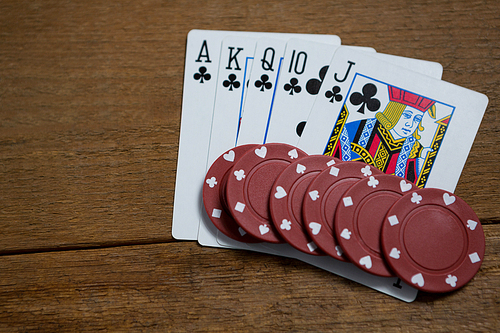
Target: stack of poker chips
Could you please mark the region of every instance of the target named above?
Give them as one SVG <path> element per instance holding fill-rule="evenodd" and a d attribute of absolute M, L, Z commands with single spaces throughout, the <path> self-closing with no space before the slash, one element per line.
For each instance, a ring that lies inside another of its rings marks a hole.
<path fill-rule="evenodd" d="M 476 214 L 464 201 L 452 193 L 439 189 L 428 188 L 420 189 L 408 180 L 392 175 L 385 174 L 373 166 L 360 162 L 344 162 L 327 155 L 309 155 L 300 149 L 286 144 L 270 143 L 262 145 L 244 145 L 233 148 L 222 154 L 211 166 L 206 175 L 203 190 L 204 207 L 210 219 L 220 232 L 234 240 L 246 243 L 287 243 L 298 250 L 311 255 L 330 256 L 338 260 L 352 263 L 362 270 L 378 276 L 391 277 L 396 276 L 409 285 L 426 292 L 448 292 L 464 286 L 479 270 L 485 252 L 485 241 L 482 227 Z"/>

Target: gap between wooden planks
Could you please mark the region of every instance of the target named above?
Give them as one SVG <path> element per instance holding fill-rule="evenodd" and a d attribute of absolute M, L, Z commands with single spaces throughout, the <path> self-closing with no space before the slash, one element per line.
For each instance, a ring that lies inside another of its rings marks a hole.
<path fill-rule="evenodd" d="M 486 225 L 486 255 L 480 271 L 470 283 L 458 291 L 444 295 L 420 293 L 415 303 L 405 303 L 296 260 L 243 251 L 202 248 L 194 242 L 181 242 L 15 255 L 0 256 L 0 330 L 31 329 L 42 329 L 46 331 L 107 329 L 114 330 L 145 329 L 185 331 L 277 331 L 320 331 L 332 329 L 362 329 L 391 331 L 423 329 L 433 331 L 494 331 L 499 328 L 500 256 L 500 225 Z"/>

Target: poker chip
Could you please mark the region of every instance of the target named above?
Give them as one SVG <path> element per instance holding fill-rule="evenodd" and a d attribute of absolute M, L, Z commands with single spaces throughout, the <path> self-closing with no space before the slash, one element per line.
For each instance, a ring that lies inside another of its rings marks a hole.
<path fill-rule="evenodd" d="M 331 166 L 320 173 L 316 176 L 307 189 L 303 201 L 303 219 L 306 231 L 317 246 L 324 252 L 334 258 L 343 261 L 348 261 L 347 257 L 343 254 L 343 250 L 336 240 L 334 233 L 334 219 L 337 206 L 344 192 L 355 183 L 361 179 L 382 173 L 379 169 L 361 162 L 342 162 Z"/>
<path fill-rule="evenodd" d="M 485 244 L 483 229 L 476 214 L 463 200 L 449 192 L 439 189 L 425 188 L 406 195 L 396 202 L 388 212 L 383 223 L 381 236 L 382 250 L 388 264 L 398 277 L 409 285 L 426 292 L 447 292 L 460 288 L 473 278 L 479 269 L 484 256 Z"/>
<path fill-rule="evenodd" d="M 203 187 L 203 201 L 205 209 L 214 226 L 225 235 L 233 239 L 241 242 L 250 243 L 260 242 L 260 240 L 254 238 L 246 233 L 234 220 L 227 209 L 225 197 L 225 188 L 229 172 L 239 158 L 245 154 L 249 150 L 257 145 L 244 145 L 232 148 L 221 155 L 211 166 L 206 175 Z"/>
<path fill-rule="evenodd" d="M 339 160 L 329 156 L 321 155 L 311 155 L 303 158 L 291 164 L 284 169 L 273 184 L 273 191 L 271 195 L 269 205 L 273 223 L 276 229 L 284 240 L 297 249 L 303 252 L 314 255 L 325 255 L 322 251 L 318 249 L 316 244 L 312 240 L 304 229 L 302 215 L 302 205 L 304 196 L 307 188 L 313 179 L 323 170 L 339 162 Z"/>
<path fill-rule="evenodd" d="M 283 241 L 274 227 L 269 210 L 269 200 L 274 182 L 279 174 L 290 164 L 303 157 L 308 156 L 305 152 L 295 147 L 286 144 L 270 143 L 254 147 L 241 157 L 232 168 L 226 184 L 226 196 L 228 209 L 235 220 L 248 234 L 260 240 L 272 243 L 282 243 Z M 278 195 L 284 194 L 280 189 Z"/>
<path fill-rule="evenodd" d="M 381 250 L 380 241 L 381 228 L 387 212 L 402 196 L 418 189 L 412 182 L 393 175 L 382 174 L 370 176 L 366 179 L 360 180 L 352 186 L 343 194 L 336 211 L 335 220 L 335 235 L 342 249 L 351 262 L 363 270 L 375 275 L 388 277 L 395 275 L 387 265 Z"/>

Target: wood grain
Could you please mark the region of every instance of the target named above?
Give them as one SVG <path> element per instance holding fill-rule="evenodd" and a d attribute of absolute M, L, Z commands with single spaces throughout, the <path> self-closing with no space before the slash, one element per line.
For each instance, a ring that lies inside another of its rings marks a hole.
<path fill-rule="evenodd" d="M 9 1 L 0 1 L 0 268 L 0 331 L 140 330 L 147 331 L 306 331 L 348 330 L 407 331 L 499 331 L 500 173 L 499 135 L 500 73 L 500 2 L 494 0 L 476 1 L 315 1 L 119 1 Z M 463 289 L 447 295 L 422 294 L 410 305 L 297 261 L 246 252 L 202 248 L 192 242 L 177 242 L 170 236 L 180 121 L 186 36 L 190 29 L 233 30 L 338 34 L 346 45 L 372 46 L 379 52 L 440 62 L 444 68 L 443 80 L 486 94 L 491 100 L 455 192 L 474 208 L 486 230 L 487 252 L 480 274 Z"/>
<path fill-rule="evenodd" d="M 55 331 L 77 330 L 92 331 L 107 329 L 126 331 L 133 329 L 167 331 L 314 331 L 337 330 L 404 331 L 427 330 L 435 332 L 446 331 L 498 331 L 500 327 L 498 296 L 500 281 L 500 227 L 496 225 L 485 226 L 487 236 L 487 251 L 482 268 L 472 281 L 463 288 L 450 294 L 438 295 L 421 293 L 414 303 L 405 303 L 324 271 L 295 260 L 242 251 L 202 248 L 191 242 L 163 244 L 92 250 L 55 252 L 6 256 L 0 258 L 0 329 L 9 330 L 16 328 Z"/>
<path fill-rule="evenodd" d="M 499 69 L 497 22 L 498 5 L 494 2 L 476 4 L 454 1 L 453 6 L 433 4 L 391 4 L 391 11 L 379 3 L 368 10 L 361 2 L 308 5 L 291 2 L 260 4 L 214 2 L 206 5 L 164 4 L 152 1 L 139 6 L 133 2 L 120 4 L 39 2 L 5 2 L 1 3 L 0 92 L 2 100 L 0 107 L 0 170 L 5 176 L 0 181 L 3 204 L 0 223 L 4 236 L 0 240 L 0 252 L 7 253 L 30 250 L 41 250 L 169 240 L 178 142 L 186 33 L 192 28 L 257 30 L 316 33 L 335 33 L 342 37 L 344 43 L 371 46 L 382 52 L 441 62 L 444 67 L 444 79 L 489 94 L 490 104 L 456 192 L 476 210 L 483 222 L 498 221 L 500 216 L 500 192 L 495 181 L 499 177 L 497 148 L 499 143 L 497 114 Z M 202 22 L 214 22 L 208 27 Z"/>

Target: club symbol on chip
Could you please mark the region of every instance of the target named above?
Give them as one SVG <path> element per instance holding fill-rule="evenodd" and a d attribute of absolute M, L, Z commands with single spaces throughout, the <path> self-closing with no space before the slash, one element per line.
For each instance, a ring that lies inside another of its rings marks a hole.
<path fill-rule="evenodd" d="M 421 202 L 422 198 L 422 196 L 414 192 L 413 194 L 412 192 L 412 195 L 411 202 L 417 204 L 419 204 Z"/>
<path fill-rule="evenodd" d="M 208 184 L 210 188 L 213 188 L 216 184 L 217 186 L 217 182 L 215 177 L 211 177 L 211 178 L 206 180 L 207 185 Z"/>
<path fill-rule="evenodd" d="M 446 283 L 448 284 L 452 287 L 456 287 L 457 277 L 450 274 L 449 274 L 445 280 Z"/>
<path fill-rule="evenodd" d="M 455 198 L 454 196 L 450 196 L 448 193 L 444 193 L 443 196 L 444 203 L 447 205 L 450 205 L 454 203 L 455 202 Z"/>
<path fill-rule="evenodd" d="M 371 176 L 372 174 L 371 168 L 367 165 L 361 169 L 361 171 L 365 177 Z"/>
<path fill-rule="evenodd" d="M 291 230 L 291 221 L 286 220 L 288 219 L 283 219 L 281 224 L 280 227 L 283 230 Z"/>
<path fill-rule="evenodd" d="M 370 186 L 374 188 L 376 188 L 376 187 L 379 183 L 379 182 L 374 176 L 370 176 L 368 183 L 368 186 Z"/>
<path fill-rule="evenodd" d="M 287 194 L 285 190 L 281 186 L 277 186 L 276 189 L 275 197 L 278 199 L 280 199 L 286 196 Z"/>
<path fill-rule="evenodd" d="M 246 177 L 245 172 L 243 169 L 241 169 L 237 171 L 234 171 L 234 174 L 237 180 L 240 181 L 244 179 Z"/>

